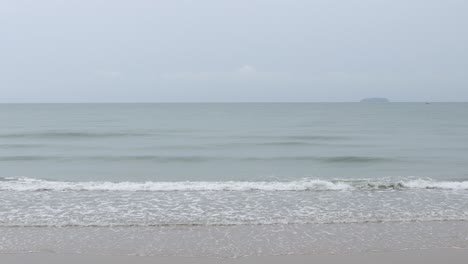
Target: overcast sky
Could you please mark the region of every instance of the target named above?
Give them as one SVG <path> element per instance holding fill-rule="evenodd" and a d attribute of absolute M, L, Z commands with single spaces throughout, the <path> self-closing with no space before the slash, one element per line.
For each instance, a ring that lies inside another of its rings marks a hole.
<path fill-rule="evenodd" d="M 393 101 L 468 101 L 468 1 L 464 0 L 197 0 L 190 1 L 174 0 L 40 0 L 0 0 L 0 102 L 168 102 L 183 101 L 356 101 L 364 97 L 386 97 Z"/>

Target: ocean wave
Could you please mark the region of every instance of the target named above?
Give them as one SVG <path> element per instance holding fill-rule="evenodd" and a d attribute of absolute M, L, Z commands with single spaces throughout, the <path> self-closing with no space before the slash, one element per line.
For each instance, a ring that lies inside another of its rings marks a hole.
<path fill-rule="evenodd" d="M 47 156 L 43 156 L 37 155 L 38 156 L 32 155 L 19 155 L 15 156 L 0 156 L 0 161 L 34 161 L 49 160 L 52 158 Z"/>
<path fill-rule="evenodd" d="M 271 135 L 270 136 L 266 135 L 249 135 L 247 136 L 239 136 L 236 138 L 249 139 L 267 139 L 286 140 L 290 140 L 321 141 L 325 141 L 346 140 L 351 138 L 347 136 L 329 135 L 285 135 L 283 136 L 279 135 L 275 136 Z"/>
<path fill-rule="evenodd" d="M 334 157 L 327 157 L 319 158 L 320 160 L 324 162 L 335 163 L 369 163 L 376 162 L 393 161 L 393 159 L 388 158 L 376 157 L 356 156 L 336 156 Z"/>
<path fill-rule="evenodd" d="M 124 161 L 142 161 L 165 162 L 200 162 L 217 160 L 220 158 L 216 157 L 192 156 L 175 156 L 153 155 L 128 155 L 100 156 L 57 156 L 35 155 L 18 155 L 14 156 L 0 156 L 0 161 L 62 161 L 60 162 L 69 161 L 97 161 L 110 162 L 115 161 L 119 162 Z"/>
<path fill-rule="evenodd" d="M 0 183 L 0 190 L 27 191 L 126 191 L 256 191 L 296 191 L 319 190 L 345 190 L 353 188 L 349 184 L 338 182 L 334 182 L 319 180 L 296 181 L 284 182 L 244 182 L 238 181 L 216 182 L 144 182 L 74 182 L 52 181 L 28 178 L 20 178 L 16 179 L 8 178 L 4 178 Z"/>
<path fill-rule="evenodd" d="M 305 161 L 331 163 L 365 163 L 388 162 L 396 161 L 397 160 L 392 158 L 357 156 L 335 156 L 325 157 L 304 155 L 302 156 L 295 156 L 249 157 L 211 156 L 189 155 L 185 156 L 155 155 L 114 155 L 92 156 L 58 156 L 36 155 L 17 155 L 13 156 L 0 156 L 0 161 L 41 161 L 45 160 L 50 161 L 102 161 L 106 162 L 119 161 L 143 161 L 166 162 L 205 162 L 223 160 L 231 161 L 248 162 L 257 161 L 261 162 L 276 161 Z"/>
<path fill-rule="evenodd" d="M 143 136 L 152 135 L 149 133 L 124 132 L 95 132 L 61 131 L 45 131 L 43 132 L 20 133 L 0 134 L 0 138 L 97 138 L 118 137 L 139 136 Z"/>
<path fill-rule="evenodd" d="M 330 156 L 326 157 L 318 156 L 302 155 L 304 156 L 284 156 L 262 157 L 247 157 L 239 158 L 239 160 L 252 161 L 311 161 L 329 163 L 363 163 L 384 162 L 391 162 L 397 160 L 393 158 L 376 157 L 360 156 Z"/>
<path fill-rule="evenodd" d="M 111 227 L 116 228 L 120 227 L 124 228 L 145 227 L 198 227 L 209 226 L 213 227 L 232 226 L 261 226 L 284 225 L 313 225 L 317 224 L 321 225 L 338 224 L 369 224 L 392 223 L 429 222 L 468 222 L 468 217 L 403 217 L 393 219 L 389 218 L 351 219 L 329 220 L 324 221 L 316 220 L 289 220 L 285 219 L 279 220 L 264 220 L 260 221 L 256 220 L 252 221 L 221 221 L 189 222 L 175 222 L 171 223 L 167 222 L 143 223 L 127 223 L 105 222 L 95 223 L 83 222 L 81 223 L 74 221 L 74 223 L 65 222 L 61 223 L 17 223 L 0 223 L 0 227 L 18 228 L 25 227 L 46 228 L 57 227 L 64 228 L 83 227 L 90 228 Z"/>
<path fill-rule="evenodd" d="M 9 149 L 19 149 L 34 148 L 43 147 L 46 145 L 36 144 L 29 144 L 23 143 L 25 144 L 0 144 L 0 148 Z"/>
<path fill-rule="evenodd" d="M 419 180 L 415 180 L 409 181 L 404 183 L 404 187 L 409 188 L 413 188 L 418 189 L 422 188 L 429 189 L 461 189 L 468 190 L 468 181 L 444 181 L 434 182 L 436 181 L 417 179 Z"/>
<path fill-rule="evenodd" d="M 286 138 L 298 140 L 311 140 L 324 141 L 343 140 L 349 139 L 349 137 L 347 136 L 343 136 L 317 135 L 300 135 L 296 136 L 287 136 Z"/>
<path fill-rule="evenodd" d="M 331 181 L 316 179 L 307 179 L 295 181 L 274 181 L 270 182 L 238 181 L 214 182 L 203 181 L 169 182 L 91 182 L 76 182 L 56 181 L 28 178 L 0 178 L 0 191 L 127 191 L 131 192 L 142 191 L 152 192 L 187 191 L 345 191 L 368 190 L 393 190 L 426 189 L 459 190 L 468 190 L 468 181 L 438 181 L 421 179 L 391 182 L 385 181 L 378 181 L 358 180 L 354 181 L 338 180 Z"/>
<path fill-rule="evenodd" d="M 321 146 L 325 144 L 316 142 L 299 141 L 273 141 L 269 142 L 264 142 L 248 143 L 244 145 L 259 146 Z"/>

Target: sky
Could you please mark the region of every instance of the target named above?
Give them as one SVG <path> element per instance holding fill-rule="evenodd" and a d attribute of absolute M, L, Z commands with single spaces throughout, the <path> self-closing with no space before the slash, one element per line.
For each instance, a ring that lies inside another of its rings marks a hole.
<path fill-rule="evenodd" d="M 29 0 L 0 0 L 0 103 L 25 102 L 328 102 L 357 101 L 366 97 L 386 97 L 393 101 L 468 101 L 468 1 L 464 0 L 198 0 Z"/>

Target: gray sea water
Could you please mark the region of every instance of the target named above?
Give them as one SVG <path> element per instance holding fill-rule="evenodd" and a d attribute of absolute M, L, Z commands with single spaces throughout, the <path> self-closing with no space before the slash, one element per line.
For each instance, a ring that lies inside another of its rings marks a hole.
<path fill-rule="evenodd" d="M 468 103 L 296 103 L 253 104 L 2 104 L 0 108 L 0 227 L 81 227 L 222 226 L 354 223 L 468 221 Z"/>

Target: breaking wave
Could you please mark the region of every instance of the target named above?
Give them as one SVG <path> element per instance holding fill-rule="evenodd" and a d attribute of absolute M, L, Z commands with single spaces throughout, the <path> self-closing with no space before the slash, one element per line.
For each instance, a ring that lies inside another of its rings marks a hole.
<path fill-rule="evenodd" d="M 329 181 L 317 179 L 306 179 L 295 181 L 274 181 L 270 182 L 238 181 L 214 182 L 205 181 L 167 182 L 77 182 L 56 181 L 28 178 L 0 178 L 0 191 L 128 191 L 132 192 L 141 191 L 153 192 L 176 191 L 338 191 L 373 190 L 393 190 L 426 189 L 461 190 L 468 190 L 468 181 L 440 181 L 420 179 L 394 182 L 362 180 L 351 181 L 339 180 Z"/>

